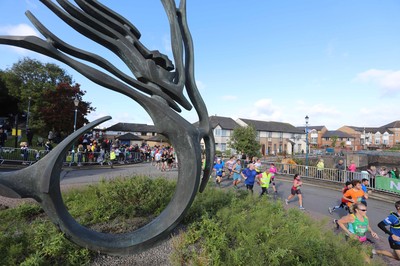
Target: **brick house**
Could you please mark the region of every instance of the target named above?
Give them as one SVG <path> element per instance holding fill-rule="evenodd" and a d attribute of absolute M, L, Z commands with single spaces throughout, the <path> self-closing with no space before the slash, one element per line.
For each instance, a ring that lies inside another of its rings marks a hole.
<path fill-rule="evenodd" d="M 354 136 L 343 131 L 337 130 L 333 131 L 326 131 L 322 136 L 322 146 L 320 147 L 331 147 L 335 148 L 335 151 L 341 149 L 354 150 L 355 137 Z M 334 146 L 333 146 L 335 137 L 336 138 L 336 142 Z"/>
<path fill-rule="evenodd" d="M 344 126 L 338 129 L 339 130 L 347 133 L 352 135 L 356 138 L 355 143 L 356 150 L 366 149 L 387 148 L 393 147 L 395 145 L 400 143 L 400 121 L 396 121 L 380 127 L 362 127 Z"/>
<path fill-rule="evenodd" d="M 284 153 L 289 154 L 301 153 L 301 152 L 306 150 L 305 134 L 304 130 L 299 129 L 288 123 L 269 121 L 262 121 L 240 118 L 235 121 L 242 126 L 246 126 L 253 125 L 257 132 L 257 138 L 261 145 L 261 153 L 263 156 L 268 155 L 275 155 Z"/>
<path fill-rule="evenodd" d="M 309 143 L 311 147 L 316 148 L 325 148 L 323 145 L 323 143 L 322 136 L 329 130 L 324 126 L 308 126 L 308 133 Z M 295 127 L 304 132 L 305 132 L 305 127 Z"/>

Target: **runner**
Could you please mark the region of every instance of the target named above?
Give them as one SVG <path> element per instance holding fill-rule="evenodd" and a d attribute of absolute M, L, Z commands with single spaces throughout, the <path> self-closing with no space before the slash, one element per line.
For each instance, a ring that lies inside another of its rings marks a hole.
<path fill-rule="evenodd" d="M 277 169 L 274 164 L 275 163 L 271 163 L 270 165 L 269 172 L 271 173 L 271 177 L 270 181 L 272 184 L 273 189 L 276 194 L 277 192 L 277 191 L 275 183 L 275 176 L 277 172 Z"/>
<path fill-rule="evenodd" d="M 362 189 L 361 182 L 360 180 L 354 180 L 352 181 L 353 187 L 354 188 L 347 190 L 343 196 L 343 199 L 348 201 L 347 204 L 349 208 L 350 213 L 352 209 L 351 207 L 352 205 L 358 202 L 361 202 L 363 198 L 369 199 L 368 198 L 368 194 L 365 194 Z"/>
<path fill-rule="evenodd" d="M 378 227 L 384 232 L 389 235 L 388 239 L 390 246 L 393 250 L 393 252 L 391 252 L 384 250 L 373 250 L 373 254 L 378 254 L 393 258 L 393 259 L 400 260 L 400 200 L 395 203 L 396 212 L 391 212 L 391 214 L 385 219 L 378 224 Z M 390 230 L 389 230 L 385 227 L 390 226 Z"/>
<path fill-rule="evenodd" d="M 223 165 L 220 158 L 218 158 L 216 163 L 213 168 L 214 172 L 215 170 L 216 178 L 216 183 L 219 187 L 222 181 L 223 169 Z"/>
<path fill-rule="evenodd" d="M 271 179 L 272 175 L 268 170 L 266 170 L 262 173 L 257 175 L 256 177 L 257 181 L 261 188 L 260 198 L 263 194 L 266 194 L 267 196 L 268 192 L 269 184 L 271 183 Z"/>
<path fill-rule="evenodd" d="M 361 186 L 363 191 L 365 194 L 369 194 L 367 187 L 369 186 L 369 179 L 365 178 L 363 178 L 361 182 Z M 365 197 L 363 197 L 361 201 L 363 204 L 367 206 L 367 202 Z"/>
<path fill-rule="evenodd" d="M 291 189 L 291 195 L 286 199 L 285 200 L 286 205 L 288 205 L 290 200 L 296 195 L 298 196 L 299 202 L 299 209 L 304 210 L 305 210 L 302 203 L 302 194 L 300 188 L 302 184 L 301 178 L 299 174 L 295 174 L 294 176 L 293 185 Z"/>
<path fill-rule="evenodd" d="M 367 215 L 366 217 L 367 207 L 363 203 L 357 202 L 352 207 L 352 213 L 345 216 L 338 220 L 334 220 L 346 233 L 350 238 L 357 239 L 361 242 L 366 242 L 367 238 L 366 233 L 370 230 L 372 237 L 377 239 L 379 238 L 377 234 L 373 231 L 369 225 L 369 221 Z"/>
<path fill-rule="evenodd" d="M 241 174 L 242 176 L 245 180 L 246 189 L 253 193 L 253 189 L 255 180 L 255 175 L 256 177 L 257 173 L 255 170 L 254 164 L 252 163 L 250 163 L 247 168 L 244 169 Z"/>
<path fill-rule="evenodd" d="M 343 208 L 347 211 L 348 211 L 347 203 L 348 201 L 343 198 L 343 196 L 342 196 L 341 200 L 341 204 L 337 206 L 331 207 L 328 208 L 330 214 L 332 214 L 332 212 L 338 209 Z M 347 192 L 347 190 L 351 189 L 353 186 L 351 181 L 347 181 L 344 188 L 342 190 L 342 195 L 343 195 Z"/>
<path fill-rule="evenodd" d="M 233 187 L 236 189 L 238 189 L 237 185 L 241 182 L 241 174 L 240 174 L 242 169 L 241 162 L 241 161 L 242 160 L 238 159 L 235 164 L 234 164 L 232 169 L 233 175 Z"/>
<path fill-rule="evenodd" d="M 348 237 L 355 239 L 362 243 L 367 243 L 368 241 L 366 233 L 369 231 L 374 239 L 379 239 L 378 235 L 371 229 L 367 215 L 366 217 L 367 207 L 360 202 L 356 202 L 352 207 L 352 213 L 345 216 L 338 220 L 333 220 L 345 232 Z M 369 263 L 370 256 L 364 253 L 365 260 Z"/>
<path fill-rule="evenodd" d="M 236 162 L 236 158 L 235 156 L 231 156 L 229 160 L 226 163 L 226 167 L 228 170 L 227 180 L 228 179 L 230 179 L 233 175 L 233 167 Z"/>
<path fill-rule="evenodd" d="M 261 172 L 262 166 L 261 159 L 257 158 L 255 161 L 254 166 L 257 173 L 258 174 L 262 173 Z"/>

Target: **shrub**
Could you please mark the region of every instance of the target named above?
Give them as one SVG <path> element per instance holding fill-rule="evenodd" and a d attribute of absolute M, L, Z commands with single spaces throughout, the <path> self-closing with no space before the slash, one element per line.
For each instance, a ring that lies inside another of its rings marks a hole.
<path fill-rule="evenodd" d="M 204 214 L 199 220 L 188 226 L 188 230 L 179 237 L 174 239 L 174 251 L 171 257 L 172 263 L 178 265 L 244 265 L 248 264 L 255 265 L 348 265 L 349 261 L 353 265 L 364 265 L 364 258 L 359 249 L 367 249 L 357 243 L 347 242 L 340 236 L 336 236 L 331 230 L 326 230 L 326 222 L 316 222 L 303 213 L 296 209 L 285 210 L 280 202 L 276 203 L 270 202 L 265 198 L 261 199 L 256 199 L 250 196 L 236 200 L 232 199 L 230 194 L 226 196 L 231 199 L 230 203 L 216 211 L 215 215 Z"/>
<path fill-rule="evenodd" d="M 70 191 L 64 195 L 64 201 L 72 216 L 82 224 L 87 226 L 99 223 L 109 222 L 114 219 L 119 218 L 147 217 L 160 214 L 169 202 L 175 190 L 176 182 L 172 182 L 161 178 L 155 179 L 151 179 L 141 176 L 133 178 L 119 178 L 108 181 L 102 181 L 98 184 L 90 186 L 86 190 L 78 189 Z"/>
<path fill-rule="evenodd" d="M 0 212 L 0 218 L 2 222 L 0 224 L 0 265 L 71 265 L 84 265 L 88 263 L 90 259 L 89 250 L 81 248 L 67 240 L 45 216 L 42 209 L 37 204 L 23 204 L 16 208 L 4 210 Z"/>
<path fill-rule="evenodd" d="M 168 203 L 175 189 L 176 183 L 159 178 L 154 180 L 143 177 L 121 179 L 109 181 L 103 181 L 98 184 L 72 190 L 63 194 L 64 201 L 72 216 L 83 224 L 96 226 L 101 223 L 112 224 L 117 228 L 122 227 L 126 230 L 132 231 L 137 226 L 125 222 L 124 218 L 132 218 L 140 216 L 147 218 L 157 215 L 163 210 Z M 95 253 L 78 246 L 66 239 L 63 233 L 59 231 L 48 219 L 41 207 L 36 204 L 23 204 L 16 208 L 0 211 L 0 265 L 88 265 Z"/>

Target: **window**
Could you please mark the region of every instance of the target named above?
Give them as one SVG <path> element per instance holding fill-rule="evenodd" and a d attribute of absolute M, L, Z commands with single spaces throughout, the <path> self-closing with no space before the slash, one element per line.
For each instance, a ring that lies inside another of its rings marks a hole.
<path fill-rule="evenodd" d="M 221 136 L 221 132 L 222 133 L 220 128 L 215 128 L 214 131 L 214 135 L 217 136 Z"/>
<path fill-rule="evenodd" d="M 268 137 L 271 138 L 272 138 L 272 132 L 268 132 Z"/>
<path fill-rule="evenodd" d="M 225 143 L 221 143 L 221 151 L 226 151 L 226 144 Z"/>

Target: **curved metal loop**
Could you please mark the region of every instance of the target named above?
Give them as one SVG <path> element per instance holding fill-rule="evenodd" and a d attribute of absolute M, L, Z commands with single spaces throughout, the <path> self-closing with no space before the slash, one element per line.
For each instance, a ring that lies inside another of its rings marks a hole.
<path fill-rule="evenodd" d="M 159 58 L 168 59 L 158 52 L 151 52 L 151 59 L 138 40 L 139 36 L 137 30 L 126 38 L 114 29 L 122 31 L 126 26 L 121 16 L 95 4 L 94 0 L 86 1 L 93 6 L 80 10 L 68 8 L 66 12 L 49 0 L 40 0 L 58 16 L 76 30 L 121 55 L 127 65 L 137 77 L 137 81 L 125 79 L 119 80 L 70 56 L 74 56 L 96 64 L 113 73 L 118 73 L 117 69 L 109 64 L 107 60 L 63 43 L 35 19 L 32 21 L 48 39 L 44 40 L 31 36 L 14 37 L 10 36 L 0 36 L 0 43 L 21 47 L 44 54 L 67 64 L 97 84 L 130 97 L 142 106 L 152 118 L 157 131 L 168 137 L 177 153 L 179 164 L 177 186 L 171 201 L 160 215 L 143 227 L 132 232 L 121 234 L 112 234 L 96 232 L 81 225 L 71 216 L 63 201 L 60 188 L 60 176 L 64 155 L 75 140 L 85 131 L 110 118 L 106 117 L 93 122 L 73 133 L 46 156 L 46 160 L 42 160 L 30 167 L 13 173 L 0 173 L 0 194 L 11 197 L 31 197 L 37 200 L 54 223 L 74 242 L 84 247 L 100 252 L 117 255 L 126 254 L 146 248 L 158 240 L 168 235 L 184 216 L 191 205 L 198 191 L 202 192 L 207 184 L 212 167 L 215 145 L 206 107 L 197 89 L 194 78 L 194 58 L 192 41 L 186 19 L 186 1 L 182 0 L 180 6 L 176 9 L 174 0 L 162 0 L 170 23 L 174 59 L 178 67 L 177 72 L 169 72 L 169 68 L 161 68 L 157 64 Z M 190 102 L 184 97 L 181 89 L 184 81 L 187 93 L 199 117 L 199 127 L 194 126 L 179 115 L 175 110 L 179 109 L 174 100 L 186 108 L 190 109 Z M 206 148 L 206 165 L 201 178 L 201 140 L 204 140 Z M 109 37 L 97 29 L 106 27 L 102 22 L 113 20 L 113 29 L 107 28 Z M 83 16 L 92 22 L 87 26 L 78 19 Z M 134 90 L 132 86 L 152 95 L 147 96 Z M 94 16 L 85 11 L 98 9 Z M 56 0 L 60 3 L 68 4 L 66 0 Z M 105 21 L 99 19 L 102 13 Z M 28 12 L 28 17 L 34 18 Z M 68 10 L 74 15 L 68 14 Z M 94 23 L 99 23 L 100 27 Z"/>
<path fill-rule="evenodd" d="M 0 173 L 0 195 L 13 198 L 33 198 L 42 203 L 42 194 L 47 193 L 52 189 L 51 180 L 52 173 L 57 169 L 61 170 L 62 165 L 65 159 L 65 155 L 75 141 L 86 132 L 104 122 L 111 119 L 110 115 L 96 120 L 79 129 L 70 135 L 59 144 L 41 160 L 34 164 L 26 168 L 17 171 Z"/>

